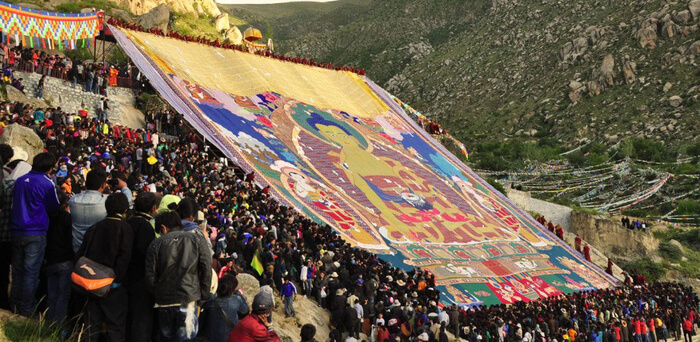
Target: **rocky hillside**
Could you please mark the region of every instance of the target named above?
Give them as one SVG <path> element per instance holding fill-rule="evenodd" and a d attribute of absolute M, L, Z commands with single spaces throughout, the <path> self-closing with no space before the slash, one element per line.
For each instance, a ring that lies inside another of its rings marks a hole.
<path fill-rule="evenodd" d="M 700 52 L 700 0 L 661 1 L 657 0 L 616 1 L 606 0 L 545 0 L 541 1 L 497 0 L 454 1 L 450 0 L 342 0 L 336 3 L 299 6 L 220 6 L 223 10 L 269 31 L 281 52 L 367 68 L 369 76 L 391 92 L 448 126 L 453 134 L 467 143 L 512 139 L 531 140 L 554 136 L 563 145 L 573 146 L 589 140 L 612 145 L 626 137 L 650 138 L 681 145 L 694 141 L 700 128 L 700 72 L 697 65 Z"/>

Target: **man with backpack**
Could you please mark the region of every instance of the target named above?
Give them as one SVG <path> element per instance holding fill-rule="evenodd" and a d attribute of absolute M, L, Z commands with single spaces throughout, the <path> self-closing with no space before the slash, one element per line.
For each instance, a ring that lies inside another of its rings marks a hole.
<path fill-rule="evenodd" d="M 126 320 L 128 305 L 128 293 L 124 286 L 133 249 L 133 232 L 125 217 L 129 207 L 128 198 L 122 193 L 115 193 L 108 196 L 105 202 L 107 217 L 94 225 L 87 231 L 75 258 L 85 257 L 101 265 L 111 268 L 115 275 L 110 291 L 103 298 L 89 297 L 85 310 L 88 335 L 88 341 L 98 341 L 100 327 L 104 323 L 107 329 L 107 335 L 111 341 L 126 341 Z"/>

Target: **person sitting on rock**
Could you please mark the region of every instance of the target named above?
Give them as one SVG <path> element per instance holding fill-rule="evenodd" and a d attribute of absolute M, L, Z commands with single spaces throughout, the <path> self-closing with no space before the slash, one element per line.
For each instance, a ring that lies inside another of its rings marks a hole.
<path fill-rule="evenodd" d="M 281 340 L 273 329 L 270 328 L 268 321 L 268 316 L 270 316 L 273 307 L 272 298 L 263 293 L 258 293 L 254 298 L 252 306 L 253 313 L 240 321 L 229 334 L 228 342 L 281 342 Z"/>

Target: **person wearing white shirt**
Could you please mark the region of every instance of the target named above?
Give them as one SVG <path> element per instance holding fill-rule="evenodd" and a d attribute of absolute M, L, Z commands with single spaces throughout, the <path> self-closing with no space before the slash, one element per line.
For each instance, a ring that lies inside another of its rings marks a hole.
<path fill-rule="evenodd" d="M 356 310 L 358 319 L 358 325 L 356 329 L 356 331 L 361 331 L 364 313 L 364 311 L 363 307 L 360 303 L 360 299 L 355 299 L 353 307 Z"/>
<path fill-rule="evenodd" d="M 439 314 L 438 315 L 438 319 L 439 323 L 441 323 L 445 322 L 446 325 L 449 325 L 450 321 L 449 316 L 445 310 L 441 310 Z"/>

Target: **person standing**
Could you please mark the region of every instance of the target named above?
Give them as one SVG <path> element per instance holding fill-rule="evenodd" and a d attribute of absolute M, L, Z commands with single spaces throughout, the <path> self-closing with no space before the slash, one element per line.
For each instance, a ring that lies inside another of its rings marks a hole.
<path fill-rule="evenodd" d="M 125 218 L 128 208 L 128 198 L 122 193 L 114 193 L 107 197 L 105 203 L 107 217 L 94 225 L 86 232 L 84 240 L 76 254 L 76 259 L 84 256 L 95 262 L 114 269 L 115 277 L 108 295 L 101 298 L 89 298 L 85 310 L 85 322 L 87 323 L 88 341 L 98 341 L 100 326 L 105 324 L 109 341 L 126 341 L 126 319 L 128 307 L 128 295 L 125 286 L 133 245 L 133 232 Z"/>
<path fill-rule="evenodd" d="M 129 306 L 127 318 L 127 334 L 129 341 L 149 341 L 152 335 L 153 319 L 153 309 L 154 301 L 153 296 L 147 289 L 145 281 L 145 259 L 148 248 L 155 238 L 154 221 L 152 216 L 158 209 L 158 200 L 155 194 L 150 192 L 140 192 L 134 203 L 135 214 L 128 221 L 133 233 L 133 240 L 132 255 L 128 271 L 128 282 L 127 286 L 129 297 Z"/>
<path fill-rule="evenodd" d="M 42 76 L 39 81 L 37 87 L 37 98 L 42 99 L 43 97 L 44 90 L 45 86 L 45 81 L 46 75 L 42 75 Z"/>
<path fill-rule="evenodd" d="M 201 236 L 183 230 L 182 223 L 179 216 L 175 211 L 163 213 L 157 217 L 155 222 L 157 231 L 161 231 L 162 236 L 153 241 L 147 251 L 145 263 L 145 278 L 147 288 L 154 294 L 156 310 L 161 339 L 171 341 L 180 341 L 192 339 L 197 335 L 198 328 L 197 301 L 209 299 L 212 277 L 211 255 L 209 247 Z"/>
<path fill-rule="evenodd" d="M 107 214 L 105 206 L 106 197 L 103 193 L 107 186 L 107 175 L 104 171 L 97 169 L 93 169 L 87 173 L 85 185 L 87 190 L 72 197 L 69 204 L 72 219 L 73 233 L 73 249 L 76 253 L 83 241 L 83 238 L 86 232 L 91 226 L 105 218 Z"/>
<path fill-rule="evenodd" d="M 0 163 L 3 167 L 2 173 L 0 173 L 1 180 L 0 185 L 0 279 L 0 309 L 10 309 L 9 297 L 7 289 L 10 283 L 10 270 L 12 253 L 11 252 L 11 235 L 10 222 L 12 207 L 12 189 L 14 185 L 14 180 L 8 179 L 13 172 L 9 165 L 15 154 L 13 148 L 7 144 L 0 144 Z"/>
<path fill-rule="evenodd" d="M 204 308 L 204 315 L 207 317 L 203 319 L 204 328 L 203 329 L 204 334 L 210 342 L 227 342 L 231 330 L 239 323 L 239 318 L 249 314 L 249 308 L 241 293 L 237 289 L 238 285 L 238 281 L 234 275 L 226 274 L 218 280 L 217 297 L 208 301 Z"/>
<path fill-rule="evenodd" d="M 294 284 L 290 280 L 290 276 L 286 276 L 280 292 L 284 303 L 286 317 L 290 317 L 290 316 L 294 317 L 296 313 L 293 304 L 294 299 L 295 299 L 297 294 L 297 290 Z"/>
<path fill-rule="evenodd" d="M 103 97 L 101 102 L 102 122 L 109 122 L 109 118 L 108 113 L 110 108 L 109 105 L 109 99 L 105 97 Z"/>
<path fill-rule="evenodd" d="M 52 154 L 44 152 L 35 156 L 31 172 L 17 179 L 14 186 L 13 195 L 13 203 L 11 219 L 12 251 L 12 272 L 13 278 L 10 298 L 10 302 L 15 306 L 20 315 L 31 316 L 36 308 L 36 301 L 35 294 L 39 284 L 39 272 L 44 257 L 46 245 L 46 235 L 49 224 L 48 213 L 59 208 L 59 202 L 54 184 L 48 176 L 56 163 L 56 159 Z"/>
<path fill-rule="evenodd" d="M 88 69 L 86 79 L 86 86 L 85 91 L 88 92 L 92 92 L 93 82 L 94 82 L 95 74 L 93 70 L 92 66 L 88 66 Z"/>
<path fill-rule="evenodd" d="M 683 322 L 683 324 L 684 342 L 692 342 L 693 330 L 693 324 L 694 324 L 690 317 L 686 317 L 686 318 Z"/>
<path fill-rule="evenodd" d="M 71 290 L 71 273 L 73 266 L 74 253 L 72 247 L 72 224 L 68 206 L 69 193 L 61 192 L 58 195 L 60 205 L 60 209 L 50 214 L 49 225 L 47 236 L 47 246 L 45 255 L 46 265 L 47 287 L 47 303 L 48 311 L 46 316 L 49 321 L 56 322 L 62 322 L 67 318 L 68 307 Z"/>

